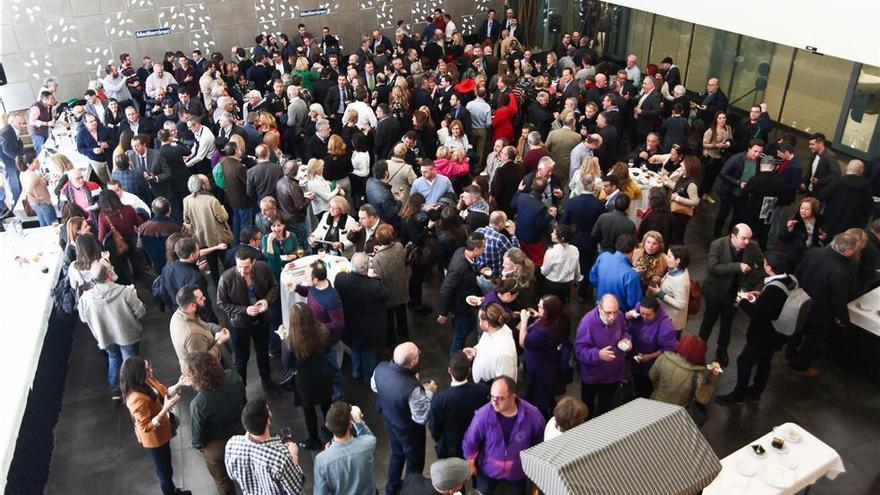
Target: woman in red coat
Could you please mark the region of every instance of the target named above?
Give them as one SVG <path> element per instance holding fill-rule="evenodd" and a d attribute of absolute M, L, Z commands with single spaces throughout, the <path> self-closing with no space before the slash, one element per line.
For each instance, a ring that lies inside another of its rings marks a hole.
<path fill-rule="evenodd" d="M 500 102 L 501 106 L 495 112 L 492 119 L 493 136 L 492 138 L 493 142 L 499 139 L 505 139 L 509 142 L 514 142 L 513 120 L 516 115 L 517 109 L 517 103 L 516 98 L 509 93 L 501 94 Z"/>
<path fill-rule="evenodd" d="M 144 221 L 137 214 L 133 207 L 127 205 L 123 205 L 118 195 L 113 190 L 105 190 L 100 193 L 98 201 L 99 210 L 98 221 L 98 238 L 105 247 L 114 243 L 108 239 L 114 230 L 122 236 L 128 247 L 127 252 L 121 253 L 114 249 L 109 249 L 111 253 L 110 259 L 118 278 L 118 283 L 123 284 L 133 283 L 133 268 L 141 272 L 145 264 L 136 258 L 137 240 L 137 228 Z"/>

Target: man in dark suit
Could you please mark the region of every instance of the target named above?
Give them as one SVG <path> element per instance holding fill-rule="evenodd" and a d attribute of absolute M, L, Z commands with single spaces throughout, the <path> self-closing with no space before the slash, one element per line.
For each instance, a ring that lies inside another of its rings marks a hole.
<path fill-rule="evenodd" d="M 441 325 L 445 325 L 451 313 L 454 318 L 454 332 L 450 352 L 454 353 L 464 348 L 468 336 L 471 332 L 476 322 L 474 309 L 466 301 L 467 296 L 482 294 L 476 279 L 478 274 L 474 264 L 477 259 L 481 256 L 485 248 L 485 235 L 479 232 L 474 232 L 468 235 L 465 246 L 458 249 L 453 255 L 439 291 L 439 305 L 437 322 Z"/>
<path fill-rule="evenodd" d="M 682 84 L 682 81 L 679 66 L 674 65 L 672 57 L 665 57 L 661 62 L 661 68 L 665 71 L 664 80 L 668 85 L 670 92 L 678 85 Z"/>
<path fill-rule="evenodd" d="M 150 181 L 151 188 L 155 197 L 164 196 L 168 198 L 172 206 L 172 215 L 175 219 L 182 220 L 182 199 L 188 195 L 187 182 L 191 172 L 186 166 L 184 158 L 188 155 L 189 151 L 183 146 L 176 142 L 169 130 L 164 129 L 157 132 L 161 145 L 158 151 L 160 157 L 156 162 L 156 169 L 150 172 L 153 176 Z"/>
<path fill-rule="evenodd" d="M 654 131 L 660 116 L 661 108 L 661 95 L 655 89 L 655 84 L 654 79 L 650 77 L 645 77 L 642 83 L 642 94 L 635 101 L 634 113 L 635 119 L 634 133 L 635 137 L 634 142 L 639 143 L 644 142 L 648 134 Z"/>
<path fill-rule="evenodd" d="M 335 129 L 340 129 L 342 126 L 342 120 L 346 105 L 354 100 L 353 92 L 345 75 L 339 75 L 337 78 L 337 85 L 329 89 L 323 102 L 325 112 L 332 120 Z"/>
<path fill-rule="evenodd" d="M 435 448 L 438 458 L 463 457 L 461 442 L 476 410 L 485 405 L 488 399 L 489 389 L 487 385 L 468 380 L 471 367 L 471 363 L 464 352 L 459 351 L 452 355 L 449 360 L 448 372 L 451 379 L 451 384 L 449 388 L 439 392 L 432 399 L 429 421 L 429 428 L 435 441 Z"/>
<path fill-rule="evenodd" d="M 716 112 L 721 111 L 727 112 L 728 102 L 728 98 L 720 88 L 718 78 L 712 78 L 707 81 L 707 93 L 698 97 L 699 103 L 692 101 L 690 106 L 697 109 L 699 118 L 709 125 L 713 122 Z"/>
<path fill-rule="evenodd" d="M 372 34 L 372 39 L 370 45 L 375 55 L 377 51 L 378 46 L 383 46 L 385 52 L 391 52 L 394 50 L 394 46 L 390 40 L 386 37 L 378 30 L 374 30 Z"/>
<path fill-rule="evenodd" d="M 459 120 L 463 125 L 465 134 L 471 139 L 471 131 L 472 125 L 470 112 L 463 106 L 457 94 L 453 93 L 450 95 L 449 104 L 450 107 L 448 115 L 452 117 L 455 120 Z"/>
<path fill-rule="evenodd" d="M 318 158 L 323 159 L 327 154 L 327 142 L 332 131 L 329 121 L 325 119 L 319 119 L 316 123 L 315 132 L 305 143 L 304 153 L 303 157 L 304 161 L 314 158 Z"/>
<path fill-rule="evenodd" d="M 265 93 L 267 84 L 271 79 L 273 69 L 266 64 L 266 56 L 261 54 L 255 57 L 255 63 L 247 70 L 246 75 L 247 79 L 253 83 L 255 89 L 261 93 Z"/>
<path fill-rule="evenodd" d="M 702 286 L 706 306 L 699 334 L 704 341 L 708 341 L 716 322 L 721 318 L 720 331 L 717 344 L 716 359 L 725 368 L 729 362 L 727 350 L 729 344 L 733 320 L 737 311 L 735 300 L 739 290 L 751 290 L 759 287 L 763 276 L 763 254 L 757 243 L 752 240 L 752 231 L 747 224 L 737 224 L 732 229 L 730 235 L 718 238 L 710 244 L 708 258 L 708 275 Z"/>
<path fill-rule="evenodd" d="M 180 115 L 185 110 L 189 112 L 194 117 L 207 124 L 208 123 L 205 117 L 207 112 L 204 104 L 199 97 L 194 98 L 188 93 L 182 91 L 179 95 L 179 100 L 175 106 L 175 114 Z"/>
<path fill-rule="evenodd" d="M 500 23 L 495 19 L 496 11 L 493 9 L 488 9 L 487 19 L 482 22 L 479 29 L 479 36 L 481 41 L 490 40 L 494 43 L 497 41 L 500 35 L 501 29 Z"/>
<path fill-rule="evenodd" d="M 126 120 L 120 123 L 119 129 L 120 133 L 126 129 L 130 129 L 133 135 L 142 134 L 150 136 L 152 138 L 156 134 L 156 130 L 154 124 L 150 119 L 142 118 L 137 109 L 133 106 L 129 106 L 125 108 Z"/>
<path fill-rule="evenodd" d="M 516 149 L 510 145 L 501 150 L 501 155 L 504 162 L 502 166 L 497 169 L 490 185 L 490 191 L 491 195 L 495 200 L 499 210 L 503 210 L 511 219 L 514 215 L 514 209 L 511 204 L 513 199 L 518 191 L 518 187 L 524 175 L 522 168 L 514 161 L 517 156 Z"/>
<path fill-rule="evenodd" d="M 560 100 L 563 104 L 566 98 L 572 97 L 577 99 L 580 95 L 580 90 L 573 76 L 573 69 L 566 67 L 562 72 L 558 88 L 560 96 Z"/>
<path fill-rule="evenodd" d="M 11 194 L 13 206 L 16 203 L 21 193 L 21 185 L 19 179 L 19 171 L 16 164 L 16 158 L 24 152 L 24 147 L 22 142 L 20 136 L 26 132 L 26 120 L 24 115 L 19 113 L 14 115 L 10 118 L 9 122 L 0 132 L 0 157 L 4 166 L 6 178 L 9 185 L 9 191 L 5 191 L 6 194 Z"/>
<path fill-rule="evenodd" d="M 612 91 L 608 84 L 608 80 L 606 75 L 602 73 L 597 73 L 595 76 L 594 83 L 592 87 L 586 91 L 586 98 L 588 102 L 593 102 L 599 109 L 603 108 L 603 98 L 608 92 Z"/>
<path fill-rule="evenodd" d="M 567 200 L 561 219 L 559 223 L 571 226 L 575 229 L 575 233 L 570 243 L 578 248 L 581 273 L 589 273 L 595 259 L 597 244 L 590 234 L 598 218 L 605 212 L 605 204 L 595 196 L 595 177 L 587 175 L 580 177 L 582 193 Z M 592 288 L 588 277 L 584 277 L 578 285 L 578 295 L 580 301 L 592 300 Z"/>
<path fill-rule="evenodd" d="M 824 134 L 820 133 L 816 133 L 811 136 L 809 142 L 809 149 L 813 154 L 808 164 L 804 169 L 804 175 L 803 184 L 800 190 L 810 195 L 817 195 L 820 189 L 825 186 L 841 174 L 836 158 L 829 148 Z"/>
<path fill-rule="evenodd" d="M 375 154 L 378 159 L 384 159 L 389 157 L 394 145 L 398 143 L 400 139 L 400 130 L 398 120 L 390 115 L 390 111 L 388 105 L 384 103 L 380 103 L 376 108 L 377 124 L 374 136 L 374 148 Z"/>

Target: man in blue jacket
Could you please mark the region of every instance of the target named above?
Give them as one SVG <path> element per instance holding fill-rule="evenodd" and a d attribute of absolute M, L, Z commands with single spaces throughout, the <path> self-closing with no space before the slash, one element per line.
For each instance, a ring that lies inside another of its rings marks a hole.
<path fill-rule="evenodd" d="M 589 281 L 595 288 L 595 294 L 600 295 L 612 294 L 618 299 L 620 311 L 625 313 L 636 307 L 642 297 L 641 278 L 632 266 L 631 256 L 637 244 L 634 236 L 627 234 L 621 234 L 616 241 L 614 252 L 603 252 L 598 258 L 590 271 Z"/>

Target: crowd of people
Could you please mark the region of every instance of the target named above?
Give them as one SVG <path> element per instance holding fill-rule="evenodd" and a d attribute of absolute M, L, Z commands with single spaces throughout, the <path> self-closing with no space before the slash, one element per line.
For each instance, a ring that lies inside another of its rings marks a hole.
<path fill-rule="evenodd" d="M 159 61 L 145 55 L 139 68 L 126 53 L 84 92 L 83 104 L 65 112 L 89 169 L 76 168 L 67 156 L 40 152 L 52 138 L 57 84 L 50 80 L 28 112 L 12 115 L 0 135 L 7 207 L 23 195 L 43 226 L 60 220 L 65 270 L 55 294 L 61 308 L 78 313 L 107 357 L 111 399 L 129 408 L 138 441 L 153 459 L 163 494 L 189 493 L 173 484 L 170 441 L 178 425 L 173 411 L 182 387 L 191 388 L 192 446 L 200 450 L 220 494 L 304 493 L 299 450 L 318 450 L 311 481 L 315 494 L 373 494 L 376 439 L 357 405 L 347 404 L 342 372 L 344 349 L 350 350 L 352 378 L 373 389 L 390 446 L 386 494 L 456 493 L 473 477 L 475 489 L 489 495 L 501 484 L 521 495 L 529 490 L 518 453 L 616 407 L 623 382 L 633 383 L 636 395 L 684 406 L 709 402 L 728 356 L 733 318 L 740 309 L 750 317 L 745 348 L 737 358 L 736 388 L 718 399 L 729 404 L 760 399 L 769 379 L 771 358 L 782 348 L 794 373 L 816 376 L 815 360 L 826 338 L 848 322 L 847 300 L 879 284 L 880 220 L 870 220 L 879 171 L 853 159 L 841 169 L 823 134 L 809 136 L 811 156 L 801 166 L 793 133 L 768 141 L 772 125 L 763 104 L 753 106 L 735 127 L 728 118 L 728 100 L 713 77 L 696 97 L 685 92 L 679 69 L 669 56 L 643 70 L 634 54 L 619 69 L 579 33 L 568 33 L 540 60 L 524 45 L 514 12 L 498 20 L 491 9 L 477 32 L 464 37 L 448 14 L 437 8 L 420 33 L 401 22 L 392 41 L 376 29 L 347 54 L 327 26 L 315 37 L 301 23 L 296 34 L 258 35 L 251 50 L 235 45 L 229 53 L 167 52 Z M 158 307 L 170 309 L 170 339 L 180 366 L 180 381 L 167 387 L 155 378 L 149 359 L 140 355 L 147 295 L 130 284 L 150 285 Z M 448 370 L 451 386 L 442 390 L 419 375 L 420 350 L 410 339 L 413 315 L 431 315 L 441 327 L 451 323 Z M 272 427 L 272 413 L 265 399 L 246 401 L 251 347 L 265 394 L 293 393 L 295 407 L 301 407 L 309 437 L 299 442 Z M 694 214 L 718 202 L 706 279 L 697 285 L 687 270 L 693 253 L 684 245 Z M 282 273 L 299 259 L 318 252 L 346 257 L 352 269 L 332 277 L 325 263 L 316 260 L 292 290 L 305 301 L 281 306 Z M 794 293 L 807 295 L 802 326 L 782 316 Z M 428 304 L 421 291 L 431 276 L 440 280 L 436 308 Z M 427 429 L 434 439 L 438 459 L 424 478 Z M 591 307 L 572 330 L 572 299 Z M 721 320 L 714 361 L 707 362 L 707 342 Z M 650 174 L 661 185 L 643 191 L 633 175 Z M 576 374 L 580 378 L 581 399 L 563 395 Z M 697 335 L 686 327 L 703 310 Z M 26 151 L 19 136 L 28 133 L 35 147 Z M 647 193 L 647 209 L 633 207 Z"/>

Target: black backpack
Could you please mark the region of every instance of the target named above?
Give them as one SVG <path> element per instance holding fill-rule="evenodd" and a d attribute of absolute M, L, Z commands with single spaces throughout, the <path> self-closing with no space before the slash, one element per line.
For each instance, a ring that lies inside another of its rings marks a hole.
<path fill-rule="evenodd" d="M 62 271 L 52 291 L 55 308 L 65 314 L 72 315 L 77 312 L 77 296 L 76 292 L 72 287 L 67 276 L 67 268 L 65 267 Z"/>

